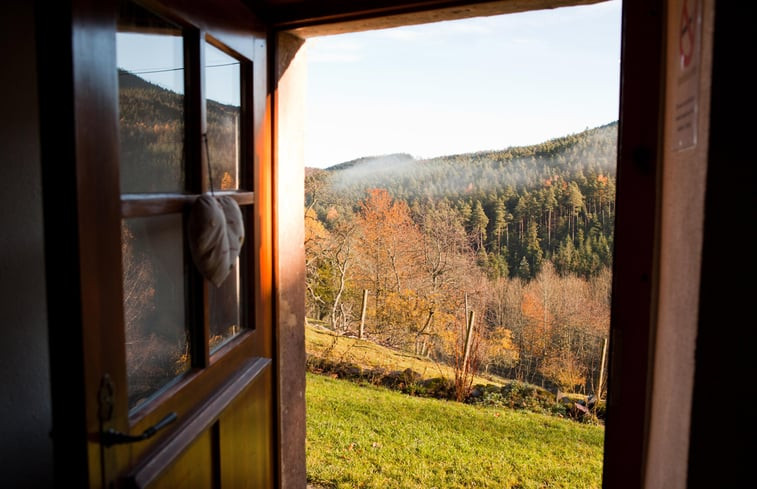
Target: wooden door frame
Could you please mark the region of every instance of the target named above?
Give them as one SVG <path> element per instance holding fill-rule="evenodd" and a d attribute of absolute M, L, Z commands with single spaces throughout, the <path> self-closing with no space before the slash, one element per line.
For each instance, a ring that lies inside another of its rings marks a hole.
<path fill-rule="evenodd" d="M 656 331 L 658 283 L 658 257 L 660 238 L 660 221 L 665 69 L 665 2 L 661 0 L 625 0 L 623 4 L 621 70 L 615 236 L 614 242 L 608 394 L 603 477 L 603 488 L 639 488 L 644 486 L 651 403 L 654 342 Z"/>
<path fill-rule="evenodd" d="M 95 172 L 79 172 L 84 161 L 101 161 L 118 156 L 102 148 L 112 147 L 117 129 L 117 121 L 94 128 L 78 123 L 93 107 L 76 103 L 83 99 L 115 108 L 117 101 L 101 90 L 102 84 L 114 83 L 115 74 L 106 68 L 97 69 L 97 59 L 116 52 L 110 36 L 116 20 L 101 22 L 102 3 L 94 0 L 80 0 L 69 3 L 37 3 L 37 29 L 43 198 L 53 418 L 53 439 L 56 481 L 65 486 L 99 487 L 101 474 L 91 468 L 101 465 L 98 443 L 90 437 L 100 427 L 87 425 L 88 414 L 97 410 L 96 403 L 84 388 L 85 366 L 98 365 L 101 370 L 118 368 L 117 356 L 84 354 L 100 342 L 99 323 L 113 310 L 120 310 L 120 290 L 102 290 L 97 275 L 109 272 L 105 267 L 92 274 L 83 272 L 92 259 L 120 267 L 120 231 L 115 225 L 87 234 L 78 231 L 94 222 L 119 220 L 118 199 L 103 199 L 103 195 L 119 195 L 119 189 L 99 186 L 100 182 L 112 181 L 112 167 L 89 165 Z M 606 439 L 604 475 L 605 488 L 642 487 L 648 425 L 656 287 L 656 253 L 658 242 L 660 147 L 662 134 L 663 40 L 664 3 L 660 0 L 625 1 L 623 8 L 623 36 L 618 179 L 618 198 L 614 266 L 609 415 Z M 283 245 L 289 229 L 299 226 L 299 221 L 284 221 L 278 205 L 282 180 L 299 174 L 303 169 L 278 167 L 276 128 L 274 97 L 286 97 L 272 86 L 266 91 L 261 139 L 269 141 L 260 157 L 272 159 L 271 174 L 259 176 L 272 182 L 260 197 L 270 208 L 260 210 L 270 216 L 267 241 L 260 242 L 261 254 L 272 257 L 271 282 L 264 291 L 277 303 L 270 310 L 276 313 L 273 344 L 276 367 L 279 486 L 296 488 L 304 475 L 304 367 L 304 344 L 298 331 L 305 316 L 296 282 L 302 271 L 296 263 L 303 250 Z M 292 27 L 273 25 L 268 40 L 266 68 L 273 84 L 278 85 L 278 32 Z M 359 13 L 361 19 L 384 18 L 392 11 Z M 440 2 L 424 2 L 417 12 L 434 12 Z M 294 419 L 298 425 L 290 432 L 283 427 L 285 419 Z M 91 76 L 76 78 L 82 68 Z M 85 195 L 76 189 L 98 189 Z"/>
<path fill-rule="evenodd" d="M 603 476 L 603 487 L 615 489 L 643 487 L 649 429 L 654 341 L 656 331 L 659 234 L 665 73 L 664 64 L 665 2 L 661 0 L 623 1 L 616 216 L 609 366 L 609 393 Z M 293 57 L 291 50 L 296 38 L 350 32 L 460 18 L 597 2 L 554 2 L 539 0 L 528 2 L 462 2 L 448 1 L 402 2 L 378 0 L 370 3 L 371 10 L 348 6 L 339 2 L 327 2 L 323 9 L 312 5 L 300 10 L 283 6 L 271 12 L 279 44 L 287 43 L 278 54 L 277 62 L 286 66 Z M 287 93 L 276 91 L 277 104 L 287 100 Z M 293 142 L 277 140 L 276 149 Z"/>

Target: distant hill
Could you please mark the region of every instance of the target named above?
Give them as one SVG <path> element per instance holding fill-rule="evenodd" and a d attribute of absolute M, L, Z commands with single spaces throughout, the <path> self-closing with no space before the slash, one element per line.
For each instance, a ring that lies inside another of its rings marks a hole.
<path fill-rule="evenodd" d="M 156 192 L 184 190 L 184 122 L 185 118 L 184 95 L 152 83 L 128 71 L 118 70 L 119 92 L 119 120 L 121 179 L 122 192 Z M 236 175 L 236 149 L 235 144 L 240 108 L 207 100 L 207 120 L 209 149 L 215 188 L 219 187 L 226 173 Z"/>
<path fill-rule="evenodd" d="M 340 171 L 352 169 L 354 170 L 359 169 L 373 168 L 377 170 L 376 165 L 387 165 L 391 167 L 397 167 L 415 161 L 415 160 L 411 155 L 404 153 L 397 153 L 397 154 L 363 157 L 334 165 L 325 169 L 328 171 Z"/>
<path fill-rule="evenodd" d="M 537 187 L 557 175 L 567 180 L 583 175 L 598 174 L 615 177 L 616 165 L 617 121 L 602 126 L 535 145 L 417 160 L 406 154 L 398 154 L 362 158 L 334 165 L 325 170 L 331 174 L 332 187 L 345 195 L 360 198 L 368 188 L 388 188 L 395 197 L 408 200 L 427 197 L 436 198 L 452 198 L 470 196 L 481 199 L 492 193 L 498 194 L 508 187 L 518 190 Z"/>

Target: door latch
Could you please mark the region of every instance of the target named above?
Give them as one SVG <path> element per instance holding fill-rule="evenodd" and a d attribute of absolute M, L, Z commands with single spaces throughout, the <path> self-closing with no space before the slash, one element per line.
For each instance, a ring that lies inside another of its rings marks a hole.
<path fill-rule="evenodd" d="M 159 431 L 175 421 L 178 417 L 175 412 L 171 412 L 154 425 L 148 428 L 139 435 L 132 435 L 117 431 L 112 428 L 101 433 L 101 444 L 106 447 L 109 447 L 118 444 L 125 444 L 132 443 L 148 439 L 155 435 Z"/>

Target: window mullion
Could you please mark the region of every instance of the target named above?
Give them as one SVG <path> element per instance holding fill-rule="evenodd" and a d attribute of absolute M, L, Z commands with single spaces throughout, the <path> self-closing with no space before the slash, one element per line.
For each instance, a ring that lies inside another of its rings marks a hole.
<path fill-rule="evenodd" d="M 192 194 L 204 194 L 208 189 L 208 179 L 203 136 L 206 130 L 206 119 L 204 95 L 204 52 L 202 48 L 203 33 L 195 29 L 188 29 L 185 34 L 186 98 L 186 116 L 185 155 L 187 191 Z M 192 367 L 203 368 L 209 366 L 209 346 L 208 342 L 210 321 L 208 284 L 191 261 L 191 254 L 185 239 L 185 250 L 187 277 L 187 308 L 188 326 L 192 355 Z"/>

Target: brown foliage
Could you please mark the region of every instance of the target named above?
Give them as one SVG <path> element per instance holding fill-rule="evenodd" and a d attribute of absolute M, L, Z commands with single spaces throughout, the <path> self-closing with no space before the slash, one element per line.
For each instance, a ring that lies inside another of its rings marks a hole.
<path fill-rule="evenodd" d="M 459 213 L 446 202 L 415 203 L 412 212 L 404 202 L 393 199 L 385 189 L 372 189 L 361 203 L 357 214 L 352 216 L 348 207 L 328 208 L 332 219 L 326 218 L 328 232 L 312 211 L 306 212 L 306 236 L 308 251 L 308 276 L 319 274 L 331 280 L 329 304 L 332 327 L 360 319 L 349 315 L 351 310 L 359 316 L 363 289 L 369 289 L 366 331 L 375 341 L 456 365 L 459 394 L 463 395 L 472 373 L 484 366 L 531 383 L 549 384 L 564 389 L 592 389 L 599 373 L 603 340 L 608 336 L 611 277 L 608 269 L 590 280 L 572 275 L 558 275 L 549 261 L 545 261 L 538 275 L 529 282 L 503 277 L 488 278 L 477 261 Z M 466 319 L 461 318 L 466 291 L 470 310 L 476 310 L 477 323 L 471 343 L 471 353 L 465 362 Z M 344 253 L 346 241 L 345 229 L 350 229 L 349 257 Z M 329 250 L 342 253 L 341 258 L 325 260 Z M 319 262 L 310 270 L 311 258 L 319 254 Z"/>

